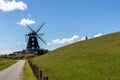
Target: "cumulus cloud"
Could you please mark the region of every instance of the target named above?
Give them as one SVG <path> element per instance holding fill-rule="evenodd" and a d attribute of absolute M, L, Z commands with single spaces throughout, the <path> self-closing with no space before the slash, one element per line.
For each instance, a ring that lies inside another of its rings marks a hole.
<path fill-rule="evenodd" d="M 21 20 L 22 21 L 17 22 L 17 24 L 22 26 L 26 26 L 26 24 L 29 25 L 37 23 L 33 20 L 28 18 L 26 20 L 25 18 Z"/>
<path fill-rule="evenodd" d="M 82 37 L 81 40 L 86 40 L 86 37 Z"/>
<path fill-rule="evenodd" d="M 76 35 L 72 36 L 74 37 L 68 38 L 58 39 L 52 40 L 52 41 L 48 43 L 48 45 L 52 45 L 63 44 L 68 44 L 76 42 L 80 40 L 80 37 Z"/>
<path fill-rule="evenodd" d="M 103 35 L 103 34 L 100 33 L 94 36 L 95 37 L 99 37 Z"/>
<path fill-rule="evenodd" d="M 80 38 L 78 35 L 74 35 L 74 36 L 70 38 L 56 39 L 52 40 L 52 41 L 47 43 L 47 45 L 60 45 L 73 43 L 79 41 L 86 40 L 86 36 Z M 100 33 L 92 37 L 87 36 L 88 40 L 89 39 L 102 36 L 103 34 Z"/>
<path fill-rule="evenodd" d="M 20 51 L 18 50 L 0 50 L 0 55 L 8 55 L 16 51 Z"/>
<path fill-rule="evenodd" d="M 0 0 L 0 10 L 4 11 L 8 11 L 19 10 L 23 10 L 27 9 L 27 5 L 21 1 L 17 2 L 15 1 L 17 0 Z"/>

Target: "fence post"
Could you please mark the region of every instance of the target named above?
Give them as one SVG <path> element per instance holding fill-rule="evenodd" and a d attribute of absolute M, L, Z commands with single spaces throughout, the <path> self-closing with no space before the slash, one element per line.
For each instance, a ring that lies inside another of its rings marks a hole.
<path fill-rule="evenodd" d="M 42 80 L 42 70 L 39 71 L 39 76 L 40 80 Z"/>
<path fill-rule="evenodd" d="M 37 80 L 49 80 L 48 76 L 46 74 L 43 78 L 42 70 L 39 71 L 38 67 L 32 63 L 30 59 L 28 59 L 28 62 L 33 71 L 34 75 L 36 76 Z"/>
<path fill-rule="evenodd" d="M 35 70 L 35 65 L 33 63 L 33 71 L 34 75 L 36 75 Z"/>
<path fill-rule="evenodd" d="M 48 76 L 46 74 L 44 77 L 44 80 L 48 80 Z"/>
<path fill-rule="evenodd" d="M 39 76 L 38 71 L 38 67 L 36 65 L 35 73 L 36 71 L 36 77 L 38 80 Z"/>

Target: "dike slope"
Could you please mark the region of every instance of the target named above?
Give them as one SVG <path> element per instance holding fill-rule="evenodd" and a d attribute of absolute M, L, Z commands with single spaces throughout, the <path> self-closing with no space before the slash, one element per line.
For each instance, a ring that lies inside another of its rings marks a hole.
<path fill-rule="evenodd" d="M 48 75 L 50 80 L 120 80 L 120 32 L 115 32 L 117 33 L 114 33 L 106 35 L 100 37 L 87 40 L 78 42 L 73 44 L 68 45 L 57 49 L 44 55 L 33 58 L 32 62 L 39 66 L 39 68 L 43 70 L 43 73 Z"/>

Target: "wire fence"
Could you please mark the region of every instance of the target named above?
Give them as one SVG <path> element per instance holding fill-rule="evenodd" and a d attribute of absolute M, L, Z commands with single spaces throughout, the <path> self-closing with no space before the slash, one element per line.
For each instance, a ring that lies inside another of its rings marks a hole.
<path fill-rule="evenodd" d="M 48 76 L 46 75 L 43 76 L 43 74 L 42 70 L 38 70 L 40 69 L 35 65 L 34 65 L 30 59 L 28 59 L 28 62 L 33 72 L 36 77 L 37 80 L 48 80 Z"/>

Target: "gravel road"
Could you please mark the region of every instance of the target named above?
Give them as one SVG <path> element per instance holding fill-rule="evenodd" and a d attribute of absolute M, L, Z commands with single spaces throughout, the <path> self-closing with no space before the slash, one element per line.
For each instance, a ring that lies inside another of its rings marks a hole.
<path fill-rule="evenodd" d="M 2 71 L 0 71 L 0 80 L 18 80 L 21 72 L 22 72 L 23 67 L 25 62 L 25 60 L 19 60 L 17 63 Z"/>

